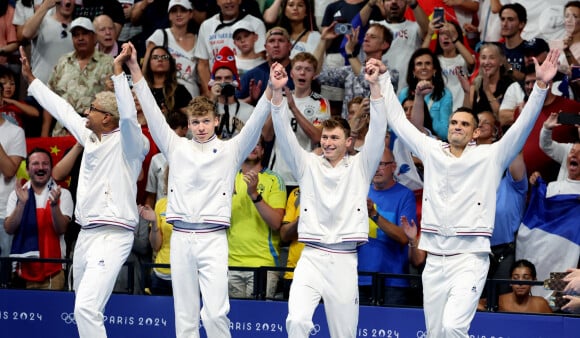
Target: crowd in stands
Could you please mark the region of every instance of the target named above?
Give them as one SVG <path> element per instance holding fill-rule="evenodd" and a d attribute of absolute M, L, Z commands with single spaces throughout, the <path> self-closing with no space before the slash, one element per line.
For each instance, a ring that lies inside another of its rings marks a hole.
<path fill-rule="evenodd" d="M 167 140 L 192 138 L 187 111 L 192 104 L 210 108 L 220 117 L 215 133 L 220 140 L 235 139 L 248 123 L 263 93 L 269 88 L 270 68 L 276 63 L 284 67 L 289 77 L 285 93 L 291 128 L 303 150 L 320 154 L 322 122 L 343 117 L 348 123 L 353 141 L 348 153 L 353 157 L 364 148 L 370 120 L 370 89 L 364 74 L 365 61 L 374 57 L 388 66 L 393 87 L 409 121 L 424 135 L 447 142 L 450 116 L 457 108 L 470 109 L 478 118 L 477 145 L 489 145 L 500 140 L 519 116 L 537 80 L 533 61 L 543 62 L 552 48 L 561 50 L 559 68 L 527 141 L 504 173 L 497 194 L 488 278 L 534 281 L 548 279 L 550 272 L 569 271 L 564 298 L 569 304 L 555 304 L 553 292 L 508 282 L 496 286 L 497 307 L 483 299 L 479 307 L 510 312 L 580 312 L 580 271 L 574 270 L 580 263 L 580 83 L 580 1 L 504 0 L 117 0 L 7 0 L 0 5 L 0 257 L 84 259 L 71 254 L 81 227 L 75 222 L 74 206 L 89 187 L 77 189 L 83 146 L 73 141 L 60 161 L 54 162 L 49 139 L 78 136 L 79 131 L 66 127 L 52 118 L 60 107 L 43 105 L 31 95 L 21 72 L 20 53 L 27 53 L 34 76 L 69 104 L 77 114 L 86 118 L 86 127 L 108 136 L 116 131 L 123 113 L 114 113 L 114 59 L 127 41 L 135 47 L 142 73 L 155 102 L 145 102 L 129 76 L 139 126 L 151 145 L 138 177 L 137 202 L 139 217 L 127 261 L 135 264 L 136 285 L 128 285 L 126 270 L 119 274 L 114 291 L 173 295 L 170 253 L 174 221 L 166 219 L 167 203 L 174 189 L 188 189 L 168 185 L 169 171 L 188 165 L 186 161 L 169 166 L 164 154 L 174 152 Z M 254 148 L 237 169 L 231 205 L 231 224 L 227 232 L 230 298 L 253 298 L 256 293 L 253 267 L 295 268 L 302 249 L 297 230 L 300 213 L 300 188 L 285 159 L 271 117 L 267 117 L 258 142 L 239 146 Z M 421 232 L 423 165 L 408 145 L 389 128 L 385 141 L 386 147 L 368 190 L 368 243 L 358 247 L 358 271 L 393 274 L 421 274 L 426 253 L 418 248 Z M 62 263 L 11 262 L 0 260 L 0 287 L 63 289 L 75 278 Z M 414 280 L 388 277 L 382 281 L 379 295 L 371 288 L 377 283 L 368 275 L 359 275 L 360 304 L 421 305 L 420 292 Z M 266 298 L 287 298 L 293 272 L 273 269 L 266 274 Z M 560 208 L 558 221 L 531 226 L 536 205 L 546 206 L 571 196 Z M 175 134 L 155 143 L 159 123 L 166 123 Z M 143 104 L 156 104 L 164 116 L 151 121 Z M 28 141 L 41 137 L 44 148 L 27 148 Z M 535 241 L 534 230 L 548 231 L 541 241 Z M 112 185 L 130 174 L 122 173 L 104 185 Z M 143 263 L 159 264 L 141 275 Z M 442 18 L 432 16 L 439 6 L 445 11 Z M 109 196 L 110 207 L 114 208 L 115 196 Z M 83 161 L 99 161 L 98 157 L 86 157 Z M 478 183 L 486 186 L 486 176 Z M 90 204 L 90 196 L 80 199 Z"/>

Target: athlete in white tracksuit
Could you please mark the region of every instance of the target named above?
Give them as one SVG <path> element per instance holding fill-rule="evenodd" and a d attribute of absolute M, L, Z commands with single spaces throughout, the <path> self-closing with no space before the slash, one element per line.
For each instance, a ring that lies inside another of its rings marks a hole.
<path fill-rule="evenodd" d="M 137 187 L 136 182 L 144 159 L 149 149 L 149 143 L 137 121 L 135 108 L 129 110 L 117 103 L 112 93 L 98 94 L 86 118 L 82 118 L 67 101 L 58 96 L 32 75 L 27 59 L 23 57 L 22 71 L 29 83 L 29 93 L 74 136 L 84 148 L 79 176 L 75 212 L 76 221 L 82 226 L 74 249 L 73 272 L 75 295 L 75 319 L 80 337 L 107 337 L 103 321 L 103 311 L 112 292 L 118 274 L 130 252 L 133 244 L 133 231 L 139 219 L 136 202 Z M 120 79 L 117 75 L 114 79 L 116 89 Z"/>
<path fill-rule="evenodd" d="M 144 111 L 152 137 L 167 160 L 170 168 L 168 180 L 168 202 L 166 214 L 166 220 L 174 225 L 170 246 L 170 256 L 176 328 L 176 337 L 199 337 L 199 320 L 200 314 L 207 336 L 211 338 L 230 338 L 229 322 L 227 315 L 229 311 L 228 288 L 228 249 L 226 229 L 230 224 L 231 211 L 235 177 L 242 163 L 254 148 L 270 109 L 270 104 L 265 94 L 239 134 L 226 141 L 219 140 L 214 132 L 219 120 L 212 101 L 205 100 L 205 108 L 209 102 L 209 109 L 195 112 L 189 111 L 189 127 L 195 137 L 191 140 L 180 137 L 168 126 L 137 64 L 135 49 L 129 44 L 124 44 L 121 55 L 126 58 L 134 83 L 134 90 Z M 134 102 L 129 92 L 124 99 L 127 103 Z M 200 290 L 203 301 L 203 307 L 200 312 Z M 204 98 L 196 98 L 192 102 L 204 102 Z M 127 83 L 121 85 L 128 91 Z"/>
<path fill-rule="evenodd" d="M 371 111 L 369 128 L 362 151 L 353 157 L 346 154 L 352 140 L 347 120 L 331 119 L 323 122 L 321 144 L 324 154 L 320 156 L 304 150 L 299 144 L 289 123 L 288 106 L 280 90 L 274 92 L 272 102 L 272 114 L 277 143 L 286 162 L 300 185 L 301 196 L 300 218 L 298 228 L 298 240 L 306 244 L 295 270 L 289 298 L 289 312 L 286 322 L 289 337 L 308 337 L 313 326 L 312 317 L 321 297 L 323 301 L 331 336 L 345 338 L 356 336 L 358 313 L 357 245 L 368 241 L 368 221 L 367 200 L 368 188 L 384 150 L 384 141 L 387 128 L 384 103 L 379 94 L 379 68 L 387 69 L 379 60 L 367 61 L 365 76 L 371 87 Z M 388 74 L 382 74 L 380 81 L 390 81 Z"/>
<path fill-rule="evenodd" d="M 475 313 L 489 267 L 490 237 L 493 231 L 496 202 L 496 191 L 503 173 L 521 149 L 542 107 L 547 90 L 547 85 L 556 73 L 558 52 L 552 50 L 541 66 L 536 65 L 537 81 L 533 91 L 520 116 L 500 141 L 489 145 L 476 145 L 474 140 L 479 133 L 476 116 L 467 109 L 460 108 L 451 115 L 448 132 L 448 143 L 435 140 L 423 134 L 408 121 L 401 106 L 394 103 L 397 99 L 390 82 L 381 87 L 381 92 L 387 104 L 389 124 L 396 134 L 424 164 L 423 211 L 421 229 L 422 233 L 419 248 L 428 252 L 426 268 L 423 273 L 425 319 L 429 338 L 468 337 L 468 330 Z"/>

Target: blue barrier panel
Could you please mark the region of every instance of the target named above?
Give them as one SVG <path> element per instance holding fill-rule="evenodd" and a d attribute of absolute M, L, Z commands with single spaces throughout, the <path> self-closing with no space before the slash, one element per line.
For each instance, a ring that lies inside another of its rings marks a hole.
<path fill-rule="evenodd" d="M 17 290 L 0 289 L 0 338 L 65 338 L 78 336 L 73 314 L 74 294 L 69 292 L 61 292 Z M 110 338 L 175 338 L 173 306 L 172 297 L 119 295 L 112 295 L 105 311 L 105 324 Z M 478 312 L 470 330 L 470 337 L 478 338 L 576 338 L 580 329 L 580 318 L 555 315 L 533 315 Z M 247 338 L 286 337 L 285 320 L 287 313 L 287 303 L 283 302 L 244 300 L 231 300 L 230 325 L 232 337 Z M 357 337 L 412 338 L 425 338 L 424 318 L 422 309 L 375 307 L 361 306 Z M 313 337 L 329 337 L 323 306 L 319 306 L 315 313 L 313 320 L 315 327 L 312 333 Z M 206 336 L 202 329 L 202 337 Z"/>

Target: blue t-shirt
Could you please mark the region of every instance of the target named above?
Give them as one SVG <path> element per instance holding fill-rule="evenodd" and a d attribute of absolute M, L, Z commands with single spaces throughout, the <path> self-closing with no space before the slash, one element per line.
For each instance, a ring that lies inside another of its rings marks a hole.
<path fill-rule="evenodd" d="M 432 121 L 432 130 L 441 140 L 447 140 L 448 132 L 449 117 L 451 116 L 453 104 L 453 100 L 451 92 L 445 87 L 444 93 L 441 99 L 437 101 L 433 101 L 430 93 L 424 97 L 425 104 L 428 108 Z M 405 86 L 401 91 L 398 97 L 401 105 L 408 95 L 409 88 Z"/>
<path fill-rule="evenodd" d="M 529 188 L 525 173 L 520 181 L 515 181 L 508 170 L 500 182 L 497 192 L 495 219 L 495 225 L 490 242 L 491 246 L 509 243 L 515 241 L 515 234 L 521 223 L 524 214 L 527 189 Z"/>
<path fill-rule="evenodd" d="M 253 79 L 255 84 L 257 84 L 262 80 L 261 87 L 261 93 L 264 93 L 267 87 L 270 76 L 269 72 L 271 67 L 267 61 L 249 70 L 242 75 L 241 80 L 241 90 L 236 92 L 237 98 L 242 99 L 246 98 L 250 96 L 249 88 L 250 80 Z M 289 63 L 285 68 L 288 78 L 287 87 L 291 90 L 295 89 L 292 78 L 290 77 L 291 69 L 291 64 Z"/>
<path fill-rule="evenodd" d="M 369 231 L 369 243 L 358 247 L 358 271 L 390 273 L 405 274 L 409 272 L 408 246 L 399 243 L 392 239 L 383 231 L 375 226 L 372 221 Z M 401 216 L 406 216 L 407 219 L 417 221 L 415 196 L 412 191 L 399 183 L 395 183 L 392 187 L 386 190 L 375 190 L 372 184 L 369 190 L 369 198 L 372 199 L 378 212 L 382 217 L 399 226 Z M 408 286 L 408 281 L 404 279 L 386 279 L 385 285 L 390 286 Z M 359 276 L 359 285 L 371 285 L 372 276 Z"/>

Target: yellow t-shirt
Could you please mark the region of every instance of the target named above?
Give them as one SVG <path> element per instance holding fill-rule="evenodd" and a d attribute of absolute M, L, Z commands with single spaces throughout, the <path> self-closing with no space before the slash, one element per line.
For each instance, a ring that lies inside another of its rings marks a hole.
<path fill-rule="evenodd" d="M 156 202 L 155 208 L 155 212 L 157 217 L 157 221 L 158 227 L 162 234 L 162 244 L 160 250 L 156 253 L 155 264 L 170 264 L 170 242 L 172 231 L 172 224 L 166 223 L 167 197 L 163 197 Z M 159 274 L 164 275 L 170 278 L 171 272 L 169 268 L 155 268 L 155 271 Z"/>
<path fill-rule="evenodd" d="M 286 205 L 286 209 L 285 216 L 283 220 L 284 223 L 292 222 L 297 220 L 300 213 L 299 188 L 295 188 L 290 194 Z M 291 268 L 295 268 L 300 257 L 302 251 L 304 247 L 304 244 L 294 239 L 290 244 L 286 267 Z M 284 275 L 284 279 L 293 279 L 293 272 L 286 272 Z"/>
<path fill-rule="evenodd" d="M 235 179 L 235 189 L 232 199 L 232 208 L 231 225 L 227 232 L 229 253 L 228 266 L 248 267 L 278 266 L 280 236 L 278 231 L 273 231 L 262 218 L 247 192 L 247 185 L 243 178 L 243 174 L 239 171 Z M 257 189 L 266 203 L 274 209 L 284 209 L 286 204 L 286 193 L 284 181 L 275 173 L 265 168 L 258 175 L 258 184 Z"/>

